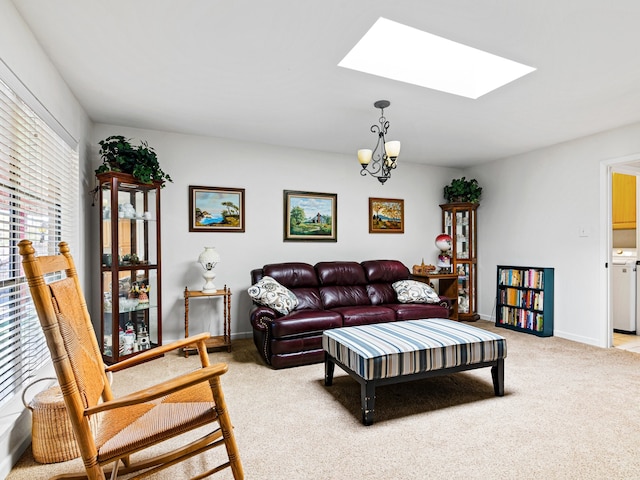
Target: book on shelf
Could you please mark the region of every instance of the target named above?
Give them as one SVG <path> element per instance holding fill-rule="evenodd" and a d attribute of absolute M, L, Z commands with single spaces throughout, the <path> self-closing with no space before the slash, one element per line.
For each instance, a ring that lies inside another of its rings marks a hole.
<path fill-rule="evenodd" d="M 516 269 L 502 269 L 500 272 L 500 285 L 529 288 L 543 289 L 544 285 L 544 273 L 542 270 L 534 269 L 528 269 L 524 270 Z"/>
<path fill-rule="evenodd" d="M 532 311 L 504 306 L 501 309 L 501 316 L 499 322 L 500 323 L 518 327 L 524 329 L 540 332 L 544 331 L 544 314 Z"/>
<path fill-rule="evenodd" d="M 499 301 L 501 305 L 505 305 L 532 310 L 543 310 L 543 297 L 544 293 L 542 291 L 524 290 L 520 290 L 512 287 L 508 287 L 499 291 Z"/>

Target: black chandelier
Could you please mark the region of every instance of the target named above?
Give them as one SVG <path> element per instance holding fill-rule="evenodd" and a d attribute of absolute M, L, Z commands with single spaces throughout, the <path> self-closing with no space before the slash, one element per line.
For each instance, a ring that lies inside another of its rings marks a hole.
<path fill-rule="evenodd" d="M 397 164 L 397 159 L 400 149 L 400 141 L 386 141 L 385 136 L 389 127 L 389 123 L 384 116 L 384 109 L 390 105 L 390 102 L 386 100 L 379 100 L 374 103 L 374 107 L 381 109 L 381 115 L 379 119 L 379 125 L 375 124 L 371 126 L 371 132 L 378 135 L 377 143 L 373 151 L 369 149 L 362 149 L 358 150 L 358 159 L 362 168 L 360 174 L 365 177 L 368 174 L 378 179 L 382 185 L 390 178 L 392 170 L 396 168 Z"/>

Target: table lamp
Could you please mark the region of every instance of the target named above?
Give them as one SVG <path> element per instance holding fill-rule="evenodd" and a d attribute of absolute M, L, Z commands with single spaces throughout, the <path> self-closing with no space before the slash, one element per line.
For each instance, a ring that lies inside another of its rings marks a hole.
<path fill-rule="evenodd" d="M 444 234 L 440 234 L 436 237 L 435 244 L 440 251 L 437 264 L 441 273 L 451 273 L 451 257 L 452 239 L 450 235 L 442 233 Z"/>
<path fill-rule="evenodd" d="M 215 293 L 217 289 L 213 282 L 216 275 L 213 270 L 216 265 L 220 260 L 220 256 L 214 247 L 205 247 L 204 251 L 198 256 L 198 261 L 204 270 L 203 276 L 205 280 L 205 283 L 202 289 L 202 293 Z"/>

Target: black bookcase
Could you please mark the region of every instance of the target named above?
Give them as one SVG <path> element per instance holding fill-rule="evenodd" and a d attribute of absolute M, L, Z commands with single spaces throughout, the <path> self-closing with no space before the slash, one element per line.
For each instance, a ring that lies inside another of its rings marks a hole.
<path fill-rule="evenodd" d="M 497 273 L 496 326 L 523 332 L 543 337 L 553 336 L 554 292 L 554 268 L 512 266 L 498 265 Z"/>

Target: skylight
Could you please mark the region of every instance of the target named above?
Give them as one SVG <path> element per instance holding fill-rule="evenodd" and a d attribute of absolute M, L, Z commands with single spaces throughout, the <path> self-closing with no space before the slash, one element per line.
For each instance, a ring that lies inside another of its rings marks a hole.
<path fill-rule="evenodd" d="M 338 65 L 342 67 L 457 95 L 475 99 L 523 76 L 536 69 L 519 63 L 380 17 L 375 23 Z"/>

